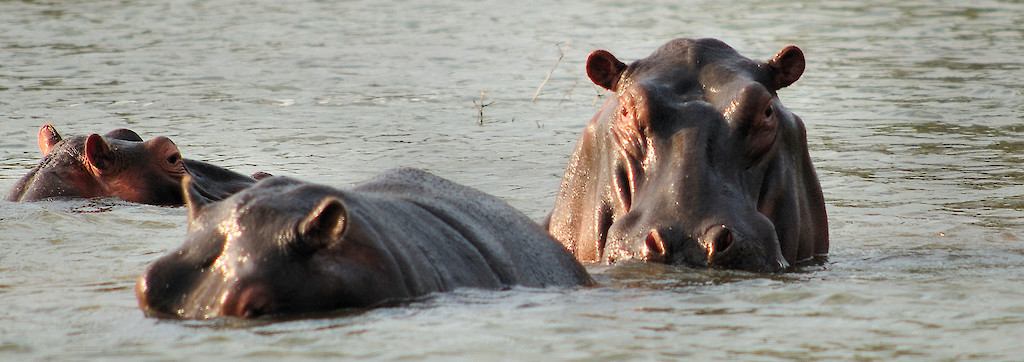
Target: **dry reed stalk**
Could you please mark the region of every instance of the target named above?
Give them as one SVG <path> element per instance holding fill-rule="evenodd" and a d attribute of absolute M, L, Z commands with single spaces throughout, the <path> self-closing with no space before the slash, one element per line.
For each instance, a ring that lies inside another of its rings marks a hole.
<path fill-rule="evenodd" d="M 538 96 L 540 92 L 560 62 L 564 57 L 571 42 L 564 42 L 565 46 L 566 47 L 562 48 L 561 43 L 556 44 L 560 51 L 560 55 L 551 69 L 544 80 L 538 88 L 535 94 L 531 100 L 531 102 L 534 102 Z"/>
<path fill-rule="evenodd" d="M 478 124 L 483 126 L 484 121 L 483 108 L 494 103 L 492 102 L 484 104 L 484 95 L 487 89 L 485 87 L 480 94 L 479 103 L 475 100 L 473 102 L 478 112 Z"/>

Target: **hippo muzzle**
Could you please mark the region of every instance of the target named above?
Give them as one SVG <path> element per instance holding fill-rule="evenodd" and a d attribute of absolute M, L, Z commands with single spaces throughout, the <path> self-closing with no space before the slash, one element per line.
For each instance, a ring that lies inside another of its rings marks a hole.
<path fill-rule="evenodd" d="M 609 230 L 608 240 L 602 260 L 607 263 L 631 259 L 637 259 L 698 267 L 707 267 L 727 269 L 737 269 L 758 272 L 780 272 L 786 270 L 789 266 L 781 251 L 780 245 L 773 226 L 767 218 L 760 216 L 752 220 L 718 223 L 700 227 L 668 226 L 661 224 L 642 223 L 627 229 L 629 222 L 617 223 Z"/>
<path fill-rule="evenodd" d="M 789 266 L 781 252 L 774 224 L 757 209 L 759 192 L 763 179 L 759 165 L 753 166 L 744 149 L 736 145 L 734 130 L 720 112 L 709 103 L 701 100 L 692 100 L 677 103 L 665 98 L 663 92 L 651 91 L 647 88 L 633 91 L 644 103 L 633 107 L 645 109 L 644 116 L 669 121 L 649 126 L 643 132 L 649 141 L 642 151 L 646 155 L 639 168 L 644 174 L 633 176 L 630 209 L 621 220 L 611 226 L 608 236 L 610 246 L 617 242 L 644 244 L 627 246 L 627 250 L 643 250 L 643 258 L 671 263 L 777 273 Z"/>

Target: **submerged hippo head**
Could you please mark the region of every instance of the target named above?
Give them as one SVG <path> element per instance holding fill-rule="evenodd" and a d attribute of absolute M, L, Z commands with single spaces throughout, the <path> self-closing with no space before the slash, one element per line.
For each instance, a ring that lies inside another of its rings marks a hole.
<path fill-rule="evenodd" d="M 612 262 L 628 258 L 688 265 L 743 269 L 753 271 L 780 271 L 791 265 L 828 253 L 827 223 L 822 192 L 807 150 L 804 123 L 781 104 L 776 91 L 797 81 L 805 67 L 804 55 L 791 45 L 766 62 L 752 61 L 715 39 L 675 39 L 648 56 L 627 66 L 607 51 L 595 51 L 588 59 L 586 71 L 595 84 L 616 92 L 592 119 L 573 152 L 548 222 L 549 232 L 583 261 Z"/>
<path fill-rule="evenodd" d="M 327 310 L 344 306 L 357 307 L 371 304 L 360 297 L 348 294 L 339 288 L 346 285 L 369 294 L 373 291 L 372 274 L 359 260 L 373 253 L 372 249 L 359 244 L 348 245 L 334 253 L 322 252 L 345 232 L 347 216 L 345 208 L 339 199 L 329 196 L 326 187 L 302 187 L 296 181 L 284 178 L 270 178 L 252 189 L 221 202 L 208 204 L 188 185 L 189 232 L 185 242 L 179 250 L 154 262 L 140 278 L 136 290 L 140 307 L 148 313 L 190 319 L 199 319 L 224 316 L 255 317 L 266 314 Z"/>
<path fill-rule="evenodd" d="M 393 170 L 344 191 L 283 177 L 269 178 L 220 202 L 205 203 L 186 181 L 189 231 L 183 246 L 153 262 L 138 280 L 136 291 L 140 307 L 149 315 L 190 319 L 273 316 L 322 312 L 343 308 L 363 308 L 460 288 L 502 289 L 515 285 L 534 287 L 591 285 L 593 281 L 582 266 L 537 224 L 497 198 L 416 169 Z"/>
<path fill-rule="evenodd" d="M 254 183 L 255 179 L 204 162 L 187 159 L 183 159 L 176 145 L 167 137 L 158 137 L 145 142 L 135 131 L 119 129 L 102 136 L 96 134 L 62 138 L 52 125 L 45 125 L 40 130 L 37 142 L 44 159 L 33 170 L 17 182 L 6 198 L 7 201 L 34 201 L 52 198 L 73 198 L 116 197 L 127 201 L 157 205 L 182 205 L 184 201 L 181 191 L 181 178 L 190 173 L 197 181 L 204 197 L 218 200 Z"/>

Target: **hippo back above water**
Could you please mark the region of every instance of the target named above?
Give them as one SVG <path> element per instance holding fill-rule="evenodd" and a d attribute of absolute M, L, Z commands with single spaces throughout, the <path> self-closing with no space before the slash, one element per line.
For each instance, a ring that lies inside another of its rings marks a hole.
<path fill-rule="evenodd" d="M 519 285 L 533 287 L 589 285 L 593 282 L 583 267 L 536 223 L 497 198 L 418 170 L 404 169 L 388 172 L 345 191 L 282 177 L 269 178 L 221 202 L 207 203 L 194 199 L 195 191 L 188 192 L 189 230 L 185 243 L 177 250 L 155 261 L 137 282 L 139 306 L 149 314 L 190 319 L 202 319 L 226 316 L 249 317 L 328 311 L 341 308 L 374 306 L 464 287 L 498 289 Z"/>
<path fill-rule="evenodd" d="M 189 173 L 202 196 L 211 200 L 219 200 L 255 183 L 256 179 L 205 162 L 182 158 L 177 146 L 168 138 L 161 136 L 145 142 L 135 131 L 124 129 L 112 131 L 103 136 L 96 134 L 62 138 L 52 125 L 45 125 L 39 130 L 38 145 L 44 157 L 37 166 L 18 181 L 6 197 L 6 201 L 34 201 L 58 198 L 116 197 L 127 201 L 158 205 L 182 205 L 184 201 L 181 191 L 181 178 Z"/>
<path fill-rule="evenodd" d="M 781 271 L 791 265 L 825 258 L 829 246 L 826 214 L 821 188 L 809 155 L 803 121 L 783 106 L 776 91 L 795 82 L 804 73 L 804 53 L 790 45 L 766 62 L 752 61 L 716 39 L 676 39 L 660 47 L 650 56 L 627 65 L 605 50 L 594 51 L 587 61 L 587 74 L 597 84 L 616 93 L 589 122 L 571 157 L 547 225 L 549 232 L 583 261 L 608 263 L 628 259 L 761 271 Z"/>

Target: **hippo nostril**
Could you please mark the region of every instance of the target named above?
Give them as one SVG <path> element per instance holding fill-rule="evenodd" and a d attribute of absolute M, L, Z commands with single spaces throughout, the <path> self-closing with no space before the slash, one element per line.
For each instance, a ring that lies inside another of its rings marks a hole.
<path fill-rule="evenodd" d="M 703 242 L 708 248 L 708 261 L 709 265 L 722 268 L 737 269 L 759 272 L 776 272 L 785 269 L 788 265 L 782 256 L 779 246 L 772 233 L 762 238 L 751 238 L 749 232 L 739 232 L 724 225 L 717 225 L 708 230 L 704 237 Z"/>
<path fill-rule="evenodd" d="M 734 237 L 732 232 L 724 225 L 718 225 L 711 231 L 709 246 L 709 255 L 713 255 L 717 253 L 720 253 L 729 248 L 734 243 Z"/>
<path fill-rule="evenodd" d="M 652 229 L 648 234 L 645 241 L 645 244 L 642 250 L 643 258 L 646 260 L 659 260 L 666 255 L 666 248 L 664 239 L 661 234 L 657 229 Z"/>
<path fill-rule="evenodd" d="M 717 267 L 747 269 L 744 265 L 754 261 L 754 256 L 750 252 L 754 251 L 744 240 L 741 236 L 737 236 L 735 232 L 725 225 L 715 225 L 705 233 L 703 241 L 708 250 L 708 264 Z"/>
<path fill-rule="evenodd" d="M 227 313 L 234 316 L 244 318 L 256 318 L 273 312 L 274 304 L 264 287 L 250 287 L 241 292 L 233 308 L 226 308 Z"/>

